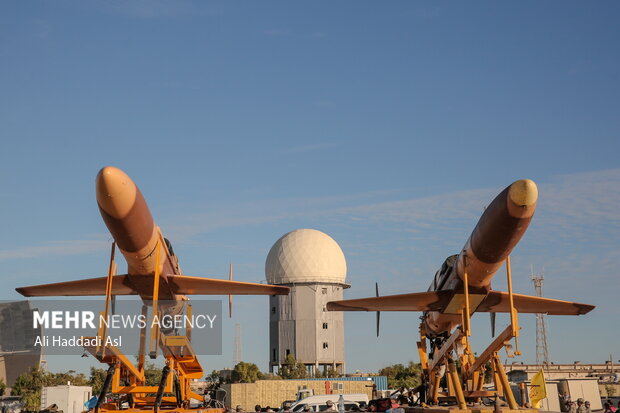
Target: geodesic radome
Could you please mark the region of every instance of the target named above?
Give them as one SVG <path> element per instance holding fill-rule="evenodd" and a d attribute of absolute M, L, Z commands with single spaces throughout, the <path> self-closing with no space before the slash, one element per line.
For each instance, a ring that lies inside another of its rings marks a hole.
<path fill-rule="evenodd" d="M 311 229 L 299 229 L 286 234 L 276 241 L 269 252 L 265 266 L 266 281 L 271 284 L 284 284 L 308 282 L 329 283 L 345 283 L 346 275 L 346 262 L 345 257 L 339 245 L 329 236 L 323 232 Z"/>

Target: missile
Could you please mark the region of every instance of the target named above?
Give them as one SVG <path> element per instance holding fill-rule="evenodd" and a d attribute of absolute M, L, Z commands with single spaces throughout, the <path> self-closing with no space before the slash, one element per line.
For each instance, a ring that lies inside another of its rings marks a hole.
<path fill-rule="evenodd" d="M 422 311 L 427 333 L 432 337 L 448 332 L 461 323 L 465 288 L 469 294 L 470 312 L 510 312 L 509 294 L 491 289 L 492 279 L 525 233 L 535 212 L 538 195 L 538 188 L 532 180 L 523 179 L 514 182 L 506 188 L 488 205 L 459 254 L 448 257 L 436 274 L 427 291 L 368 298 L 335 301 L 327 303 L 327 311 Z M 575 315 L 586 314 L 595 307 L 586 304 L 513 294 L 513 303 L 518 312 L 533 313 L 545 313 L 559 315 Z"/>
<path fill-rule="evenodd" d="M 160 239 L 159 232 L 143 196 L 138 187 L 126 173 L 116 167 L 106 166 L 100 170 L 96 178 L 96 199 L 102 218 L 113 237 L 119 249 L 127 261 L 129 274 L 140 275 L 151 274 L 155 273 L 156 261 L 155 249 Z M 170 265 L 165 258 L 167 254 L 161 254 L 160 263 L 160 272 L 163 268 L 164 263 Z"/>
<path fill-rule="evenodd" d="M 127 262 L 127 274 L 115 275 L 112 290 L 112 295 L 138 295 L 145 301 L 153 300 L 155 275 L 159 273 L 158 300 L 185 301 L 185 295 L 273 295 L 288 294 L 289 287 L 191 276 L 181 273 L 177 259 L 168 240 L 164 238 L 159 228 L 155 223 L 144 198 L 138 187 L 126 173 L 116 167 L 108 166 L 101 169 L 96 178 L 96 198 L 101 215 L 117 246 Z M 15 289 L 24 296 L 87 296 L 106 295 L 108 276 L 23 287 Z M 156 269 L 159 255 L 159 269 Z"/>
<path fill-rule="evenodd" d="M 524 179 L 513 183 L 502 191 L 485 210 L 458 257 L 456 271 L 459 278 L 464 281 L 464 272 L 467 271 L 469 286 L 476 288 L 489 287 L 492 278 L 501 266 L 525 233 L 534 214 L 538 195 L 538 188 L 532 180 Z"/>
<path fill-rule="evenodd" d="M 474 300 L 479 298 L 475 304 L 479 304 L 491 289 L 491 280 L 522 237 L 527 229 L 535 211 L 538 194 L 537 186 L 532 180 L 524 179 L 513 183 L 503 190 L 486 208 L 457 258 L 454 267 L 442 274 L 442 279 L 433 281 L 428 291 L 439 289 L 450 289 L 456 294 L 463 294 L 466 272 L 469 292 Z M 428 331 L 438 333 L 445 331 L 450 331 L 461 322 L 461 315 L 457 314 L 455 309 L 460 307 L 461 296 L 455 295 L 456 300 L 451 300 L 441 312 L 429 311 L 425 312 L 425 320 Z M 439 280 L 439 285 L 434 284 Z"/>

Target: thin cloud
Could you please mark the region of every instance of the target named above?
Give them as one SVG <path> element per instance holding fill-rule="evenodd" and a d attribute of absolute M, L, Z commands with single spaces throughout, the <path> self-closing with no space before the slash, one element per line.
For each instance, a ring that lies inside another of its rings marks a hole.
<path fill-rule="evenodd" d="M 52 241 L 43 245 L 33 246 L 27 246 L 0 251 L 0 261 L 5 261 L 9 260 L 22 259 L 39 258 L 47 256 L 65 256 L 76 255 L 104 251 L 109 248 L 110 243 L 103 240 L 67 240 L 63 241 Z"/>
<path fill-rule="evenodd" d="M 387 202 L 343 208 L 339 210 L 340 213 L 349 214 L 355 217 L 380 221 L 407 223 L 417 226 L 427 227 L 440 221 L 445 222 L 446 219 L 453 220 L 467 219 L 480 215 L 486 203 L 490 202 L 490 194 L 497 193 L 496 189 L 475 189 L 450 193 L 410 200 Z"/>
<path fill-rule="evenodd" d="M 539 200 L 534 225 L 544 230 L 536 232 L 539 243 L 554 242 L 565 240 L 572 243 L 594 242 L 599 243 L 617 243 L 618 239 L 613 235 L 620 232 L 620 211 L 617 207 L 620 203 L 620 169 L 559 176 L 548 183 L 540 183 L 539 188 Z M 448 230 L 469 221 L 472 229 L 485 207 L 502 188 L 487 188 L 462 191 L 416 199 L 355 206 L 338 210 L 340 214 L 365 222 L 401 224 L 403 230 L 427 229 L 432 228 L 436 231 Z"/>
<path fill-rule="evenodd" d="M 465 241 L 486 206 L 502 188 L 484 188 L 449 193 L 409 200 L 371 203 L 367 201 L 373 198 L 373 193 L 334 197 L 303 199 L 282 199 L 262 201 L 185 217 L 187 223 L 166 227 L 183 240 L 221 228 L 263 224 L 302 218 L 307 221 L 320 221 L 328 225 L 354 227 L 380 225 L 387 231 L 407 232 L 411 240 L 439 241 L 443 244 L 460 241 Z M 529 242 L 536 248 L 557 244 L 564 240 L 577 246 L 583 242 L 606 245 L 617 243 L 617 239 L 614 235 L 620 228 L 620 213 L 613 205 L 620 205 L 620 170 L 613 170 L 555 177 L 551 182 L 539 185 L 540 199 L 534 223 L 534 230 L 530 229 Z"/>
<path fill-rule="evenodd" d="M 177 243 L 189 242 L 195 237 L 218 229 L 266 224 L 302 218 L 307 221 L 320 221 L 328 225 L 346 226 L 352 228 L 371 225 L 382 225 L 386 232 L 394 231 L 407 234 L 412 241 L 464 242 L 485 207 L 502 188 L 482 188 L 443 194 L 410 200 L 383 202 L 370 202 L 368 200 L 398 195 L 396 191 L 380 191 L 329 197 L 309 198 L 274 199 L 233 206 L 225 206 L 205 213 L 184 215 L 181 221 L 169 219 L 176 224 L 165 225 L 166 231 Z M 537 248 L 557 248 L 560 255 L 573 254 L 580 255 L 579 246 L 585 243 L 611 250 L 617 245 L 620 222 L 620 169 L 559 176 L 539 185 L 540 199 L 535 219 L 535 226 L 526 234 L 532 255 Z M 44 245 L 0 251 L 0 260 L 31 258 L 48 255 L 72 255 L 104 250 L 110 244 L 105 241 L 90 240 L 84 241 L 52 241 Z M 332 144 L 318 144 L 288 149 L 291 151 L 302 151 L 318 150 Z"/>
<path fill-rule="evenodd" d="M 207 9 L 203 7 L 197 8 L 196 3 L 186 0 L 134 0 L 130 1 L 118 0 L 107 0 L 96 3 L 101 11 L 141 19 L 169 18 L 173 18 L 204 15 L 218 15 L 222 12 L 216 12 L 211 9 Z"/>
<path fill-rule="evenodd" d="M 195 214 L 186 214 L 180 219 L 172 218 L 169 224 L 165 225 L 166 231 L 177 243 L 186 241 L 198 235 L 219 229 L 284 221 L 298 218 L 311 219 L 321 219 L 333 221 L 341 218 L 346 208 L 340 208 L 344 204 L 359 203 L 370 198 L 385 197 L 395 194 L 398 190 L 382 190 L 360 193 L 310 198 L 282 198 L 265 200 L 231 206 L 226 206 L 206 212 Z"/>

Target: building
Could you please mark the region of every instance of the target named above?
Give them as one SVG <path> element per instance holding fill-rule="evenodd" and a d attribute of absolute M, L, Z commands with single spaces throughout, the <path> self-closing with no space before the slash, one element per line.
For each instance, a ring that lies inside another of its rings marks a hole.
<path fill-rule="evenodd" d="M 603 364 L 585 364 L 577 361 L 571 364 L 557 364 L 551 363 L 543 366 L 535 364 L 512 363 L 505 366 L 508 377 L 512 381 L 517 382 L 531 380 L 531 378 L 543 368 L 546 378 L 550 380 L 573 379 L 596 378 L 603 382 L 617 382 L 620 368 L 609 361 Z"/>
<path fill-rule="evenodd" d="M 266 280 L 271 284 L 284 285 L 291 288 L 289 295 L 270 296 L 270 329 L 269 364 L 271 374 L 278 371 L 289 355 L 305 365 L 309 375 L 334 369 L 341 374 L 345 372 L 344 337 L 344 318 L 342 312 L 329 312 L 325 310 L 326 302 L 343 299 L 343 289 L 351 287 L 346 282 L 346 262 L 344 254 L 338 244 L 325 233 L 311 229 L 299 229 L 288 233 L 278 239 L 269 252 L 265 266 Z"/>
<path fill-rule="evenodd" d="M 39 367 L 42 357 L 41 346 L 35 346 L 35 338 L 41 335 L 41 327 L 33 328 L 32 317 L 33 310 L 29 301 L 10 302 L 0 303 L 0 345 L 0 377 L 8 387 L 12 386 L 19 375 L 29 370 L 33 367 Z"/>
<path fill-rule="evenodd" d="M 604 364 L 587 364 L 577 361 L 571 364 L 557 364 L 551 363 L 544 365 L 516 363 L 509 364 L 505 366 L 509 380 L 515 383 L 525 382 L 530 383 L 534 375 L 543 369 L 548 388 L 553 387 L 556 395 L 563 394 L 570 396 L 573 401 L 579 398 L 590 401 L 592 410 L 602 410 L 601 398 L 616 393 L 620 386 L 617 382 L 618 378 L 618 367 L 609 361 Z M 551 404 L 547 410 L 560 411 L 553 409 Z"/>
<path fill-rule="evenodd" d="M 241 383 L 225 384 L 221 387 L 226 393 L 225 406 L 231 409 L 238 405 L 250 412 L 256 404 L 273 407 L 276 412 L 284 401 L 293 401 L 300 397 L 311 395 L 334 394 L 333 402 L 337 401 L 340 394 L 365 393 L 371 400 L 377 392 L 381 397 L 388 393 L 387 376 L 367 376 L 363 377 L 345 377 L 325 379 L 272 380 L 258 380 L 253 383 Z"/>
<path fill-rule="evenodd" d="M 69 384 L 68 385 L 47 387 L 43 387 L 41 391 L 41 408 L 44 409 L 53 405 L 57 405 L 57 410 L 66 413 L 80 413 L 86 410 L 85 404 L 91 397 L 92 390 L 90 386 L 74 386 Z"/>

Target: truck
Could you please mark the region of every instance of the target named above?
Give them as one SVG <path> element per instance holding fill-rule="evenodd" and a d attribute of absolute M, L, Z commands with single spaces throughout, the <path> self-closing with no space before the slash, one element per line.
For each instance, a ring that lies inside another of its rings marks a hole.
<path fill-rule="evenodd" d="M 41 408 L 45 409 L 55 404 L 57 406 L 57 410 L 66 413 L 80 413 L 86 410 L 85 403 L 91 398 L 92 390 L 91 386 L 75 386 L 68 384 L 66 385 L 47 387 L 43 387 L 41 393 Z"/>

